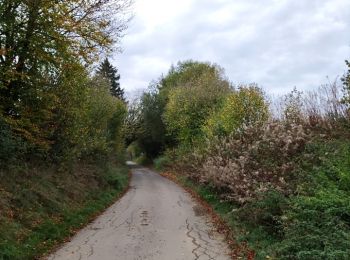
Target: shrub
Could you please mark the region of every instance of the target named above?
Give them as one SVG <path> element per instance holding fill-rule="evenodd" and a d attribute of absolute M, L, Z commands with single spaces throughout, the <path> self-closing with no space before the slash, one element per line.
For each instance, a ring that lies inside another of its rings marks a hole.
<path fill-rule="evenodd" d="M 260 198 L 245 205 L 238 210 L 238 215 L 241 221 L 245 222 L 256 227 L 260 227 L 266 231 L 269 235 L 273 235 L 275 238 L 279 238 L 283 237 L 282 227 L 282 217 L 286 208 L 288 207 L 288 200 L 286 196 L 279 192 L 274 190 L 270 190 L 261 195 Z"/>
<path fill-rule="evenodd" d="M 126 150 L 128 158 L 128 159 L 132 161 L 139 157 L 142 153 L 142 151 L 137 142 L 135 142 L 137 141 L 133 142 L 128 146 Z"/>
<path fill-rule="evenodd" d="M 155 169 L 159 171 L 163 170 L 163 169 L 171 164 L 171 161 L 169 157 L 167 156 L 161 156 L 157 158 L 154 161 L 154 165 Z"/>
<path fill-rule="evenodd" d="M 290 197 L 288 206 L 284 210 L 282 221 L 283 240 L 275 246 L 278 257 L 285 259 L 349 259 L 350 255 L 350 186 L 349 178 L 350 174 L 350 163 L 349 159 L 350 153 L 350 145 L 349 141 L 345 139 L 339 140 L 317 140 L 317 139 L 307 145 L 305 153 L 309 154 L 309 159 L 305 160 L 299 172 L 303 177 L 298 186 L 298 195 Z"/>
<path fill-rule="evenodd" d="M 145 155 L 146 154 L 141 154 L 140 156 L 135 159 L 136 164 L 141 165 L 148 165 L 152 163 L 152 160 Z"/>
<path fill-rule="evenodd" d="M 261 193 L 268 190 L 273 189 L 285 194 L 289 194 L 293 192 L 295 179 L 295 170 L 298 166 L 298 161 L 302 159 L 300 154 L 304 149 L 309 137 L 302 125 L 287 125 L 276 122 L 271 122 L 258 127 L 248 127 L 244 133 L 236 135 L 212 142 L 205 154 L 194 154 L 192 160 L 194 159 L 194 167 L 201 167 L 196 177 L 203 182 L 208 182 L 225 191 L 227 199 L 233 200 L 242 203 L 249 201 L 257 197 Z"/>
<path fill-rule="evenodd" d="M 338 190 L 326 189 L 322 189 L 313 196 L 300 196 L 293 198 L 291 204 L 286 211 L 285 215 L 284 230 L 284 238 L 277 248 L 277 254 L 284 259 L 350 259 L 350 208 L 349 195 Z"/>
<path fill-rule="evenodd" d="M 284 120 L 285 120 L 290 123 L 301 123 L 303 120 L 303 104 L 302 97 L 303 93 L 294 88 L 289 94 L 285 95 L 284 100 L 285 104 L 284 111 Z"/>

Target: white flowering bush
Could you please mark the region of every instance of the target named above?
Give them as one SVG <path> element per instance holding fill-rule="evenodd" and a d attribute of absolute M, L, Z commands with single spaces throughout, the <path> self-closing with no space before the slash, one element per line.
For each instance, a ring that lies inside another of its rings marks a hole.
<path fill-rule="evenodd" d="M 294 171 L 299 161 L 306 144 L 309 139 L 309 135 L 302 125 L 295 124 L 287 125 L 280 122 L 270 122 L 258 127 L 251 127 L 246 129 L 243 134 L 230 136 L 224 139 L 213 141 L 210 144 L 208 149 L 203 153 L 194 153 L 187 162 L 192 164 L 191 171 L 192 177 L 198 179 L 202 182 L 209 183 L 223 191 L 226 199 L 233 200 L 240 203 L 244 203 L 255 198 L 260 194 L 271 189 L 276 190 L 284 194 L 289 194 L 293 192 L 293 183 L 296 177 Z M 192 170 L 199 167 L 197 171 Z"/>

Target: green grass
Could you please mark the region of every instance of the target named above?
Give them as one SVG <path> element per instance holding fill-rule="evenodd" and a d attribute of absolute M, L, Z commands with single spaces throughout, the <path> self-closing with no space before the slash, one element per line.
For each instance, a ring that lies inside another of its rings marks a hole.
<path fill-rule="evenodd" d="M 168 156 L 164 155 L 163 156 L 157 157 L 157 158 L 153 160 L 153 165 L 155 170 L 160 171 L 164 170 L 165 168 L 171 164 L 171 162 Z"/>
<path fill-rule="evenodd" d="M 48 252 L 56 245 L 62 242 L 68 237 L 74 234 L 79 229 L 86 225 L 95 216 L 102 211 L 115 200 L 118 195 L 125 190 L 128 184 L 128 169 L 125 167 L 118 167 L 109 165 L 102 170 L 95 169 L 81 174 L 73 178 L 67 174 L 65 179 L 57 179 L 52 174 L 47 178 L 42 178 L 39 174 L 36 176 L 26 177 L 27 183 L 20 181 L 17 185 L 17 192 L 10 193 L 6 191 L 8 199 L 4 196 L 4 189 L 0 194 L 1 202 L 0 206 L 5 209 L 0 216 L 0 259 L 34 259 Z M 10 188 L 9 183 L 2 181 L 0 186 Z M 69 191 L 75 187 L 78 191 Z M 21 196 L 24 192 L 27 196 Z M 16 204 L 11 206 L 11 202 Z"/>

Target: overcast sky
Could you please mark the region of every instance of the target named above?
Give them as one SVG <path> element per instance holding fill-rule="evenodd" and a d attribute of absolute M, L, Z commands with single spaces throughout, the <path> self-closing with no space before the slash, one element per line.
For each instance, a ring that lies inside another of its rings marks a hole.
<path fill-rule="evenodd" d="M 159 78 L 162 73 L 166 74 L 171 64 L 190 59 L 217 63 L 224 68 L 229 79 L 234 83 L 257 83 L 271 94 L 285 93 L 295 86 L 300 90 L 312 89 L 328 81 L 327 76 L 332 80 L 346 71 L 344 60 L 350 58 L 350 0 L 135 0 L 134 9 L 134 19 L 130 24 L 126 35 L 122 40 L 123 53 L 114 56 L 114 63 L 120 71 L 122 87 L 129 93 L 146 88 L 151 80 Z"/>

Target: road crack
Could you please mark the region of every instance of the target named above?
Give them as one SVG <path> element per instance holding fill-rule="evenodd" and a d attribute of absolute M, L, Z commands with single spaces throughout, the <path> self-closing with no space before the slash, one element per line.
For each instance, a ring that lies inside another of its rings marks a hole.
<path fill-rule="evenodd" d="M 194 254 L 195 258 L 195 260 L 198 260 L 200 256 L 196 251 L 200 248 L 201 248 L 200 243 L 199 245 L 196 241 L 196 238 L 195 237 L 191 235 L 191 233 L 193 230 L 192 226 L 191 228 L 188 220 L 187 218 L 186 221 L 186 227 L 188 231 L 186 233 L 187 236 L 191 239 L 193 244 L 197 247 L 193 249 L 192 252 Z"/>

